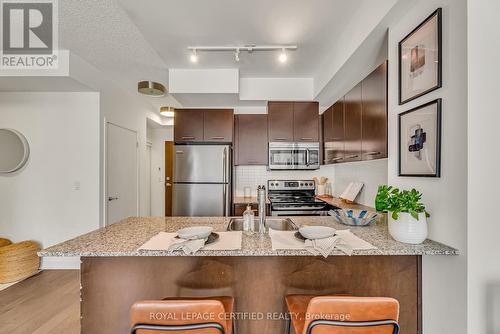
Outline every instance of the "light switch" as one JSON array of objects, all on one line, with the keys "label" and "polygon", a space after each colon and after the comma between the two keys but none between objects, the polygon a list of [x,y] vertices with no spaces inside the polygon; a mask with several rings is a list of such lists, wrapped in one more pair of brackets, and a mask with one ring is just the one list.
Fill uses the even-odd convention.
[{"label": "light switch", "polygon": [[73,186],[74,190],[79,191],[81,187],[80,181],[75,181]]}]

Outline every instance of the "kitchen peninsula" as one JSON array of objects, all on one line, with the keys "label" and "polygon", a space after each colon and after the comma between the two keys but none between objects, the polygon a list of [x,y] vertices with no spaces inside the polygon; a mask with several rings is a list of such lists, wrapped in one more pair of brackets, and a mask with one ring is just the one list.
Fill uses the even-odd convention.
[{"label": "kitchen peninsula", "polygon": [[[305,250],[273,250],[268,235],[243,235],[241,250],[230,251],[199,251],[194,255],[190,256],[177,252],[136,250],[158,232],[174,232],[184,227],[196,225],[211,225],[216,232],[226,230],[231,218],[225,217],[144,217],[130,218],[41,251],[39,256],[81,256],[81,318],[82,333],[126,333],[129,329],[129,311],[132,304],[139,299],[159,299],[176,296],[203,296],[230,295],[236,298],[236,312],[248,313],[257,312],[265,317],[256,321],[249,319],[237,320],[238,333],[280,333],[284,331],[285,320],[266,319],[268,314],[285,312],[284,295],[293,293],[312,294],[347,294],[359,296],[389,296],[398,299],[401,305],[400,326],[405,333],[416,333],[421,327],[421,256],[434,255],[457,255],[458,250],[427,239],[422,245],[407,245],[395,241],[390,237],[384,220],[367,227],[349,227],[354,234],[377,248],[372,250],[357,251],[350,257],[337,250],[327,258],[313,256]],[[338,223],[331,217],[291,217],[296,226],[309,225],[328,225],[340,230],[348,227]]]}]

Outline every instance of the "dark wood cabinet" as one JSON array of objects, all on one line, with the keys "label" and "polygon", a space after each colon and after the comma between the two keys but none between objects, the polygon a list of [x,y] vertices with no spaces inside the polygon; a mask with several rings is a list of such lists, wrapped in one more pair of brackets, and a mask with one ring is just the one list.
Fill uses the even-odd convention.
[{"label": "dark wood cabinet", "polygon": [[[245,210],[246,210],[247,204],[243,204],[237,203],[239,204],[234,204],[234,209],[233,216],[239,217],[237,216],[242,216]],[[254,211],[254,215],[257,216],[258,216],[258,204],[253,203],[249,205],[252,207],[250,208]]]},{"label": "dark wood cabinet", "polygon": [[178,109],[175,111],[174,124],[174,140],[177,142],[199,142],[204,140],[204,115],[202,110],[196,109]]},{"label": "dark wood cabinet", "polygon": [[249,114],[247,115],[235,115],[235,165],[267,165],[268,161],[268,129],[267,120],[268,118],[266,114]]},{"label": "dark wood cabinet", "polygon": [[362,158],[361,154],[362,146],[361,139],[362,141],[362,126],[361,122],[362,116],[362,87],[360,82],[344,96],[344,148],[345,152],[344,161],[358,161]]},{"label": "dark wood cabinet", "polygon": [[344,99],[342,98],[325,111],[324,120],[324,148],[325,164],[340,163],[344,161],[344,153],[345,149],[344,144]]},{"label": "dark wood cabinet", "polygon": [[308,141],[315,142],[319,141],[319,102],[293,102],[293,135],[294,141],[306,142]]},{"label": "dark wood cabinet", "polygon": [[367,160],[378,159],[387,157],[387,62],[381,65],[362,81],[362,159]]},{"label": "dark wood cabinet", "polygon": [[233,142],[233,136],[234,114],[232,109],[203,109],[204,117],[204,142]]},{"label": "dark wood cabinet", "polygon": [[175,142],[227,142],[229,143],[233,141],[234,121],[234,114],[232,109],[176,109],[174,121],[174,138]]},{"label": "dark wood cabinet", "polygon": [[315,142],[319,141],[320,132],[319,125],[320,127],[319,102],[268,102],[268,133],[270,142],[281,141],[294,142]]},{"label": "dark wood cabinet", "polygon": [[282,141],[287,142],[294,141],[294,129],[293,106],[293,102],[268,102],[268,127],[269,141],[271,142]]}]

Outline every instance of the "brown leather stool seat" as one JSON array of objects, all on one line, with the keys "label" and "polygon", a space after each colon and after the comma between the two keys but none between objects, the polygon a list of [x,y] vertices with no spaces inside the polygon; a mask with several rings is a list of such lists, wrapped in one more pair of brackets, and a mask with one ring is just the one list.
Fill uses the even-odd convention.
[{"label": "brown leather stool seat", "polygon": [[[285,298],[292,325],[296,334],[324,334],[328,333],[343,334],[396,334],[400,331],[397,323],[399,315],[399,302],[393,298],[377,297],[329,296],[301,295],[287,295]],[[287,326],[287,333],[291,329]]]},{"label": "brown leather stool seat", "polygon": [[162,332],[167,332],[179,334],[233,334],[233,324],[231,315],[234,311],[234,298],[229,296],[218,296],[216,297],[180,297],[166,298],[162,300],[151,300],[139,301],[133,304],[131,308],[131,323],[132,333],[141,334],[156,334]]}]

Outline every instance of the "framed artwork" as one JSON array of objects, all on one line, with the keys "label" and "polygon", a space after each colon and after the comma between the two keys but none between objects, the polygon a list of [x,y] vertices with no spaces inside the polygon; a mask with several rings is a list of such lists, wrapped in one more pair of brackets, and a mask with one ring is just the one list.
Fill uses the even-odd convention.
[{"label": "framed artwork", "polygon": [[441,110],[442,100],[438,99],[399,114],[398,120],[399,138],[399,176],[440,177],[441,153]]},{"label": "framed artwork", "polygon": [[403,39],[399,43],[399,103],[400,105],[424,95],[442,86],[442,9],[440,7]]}]

